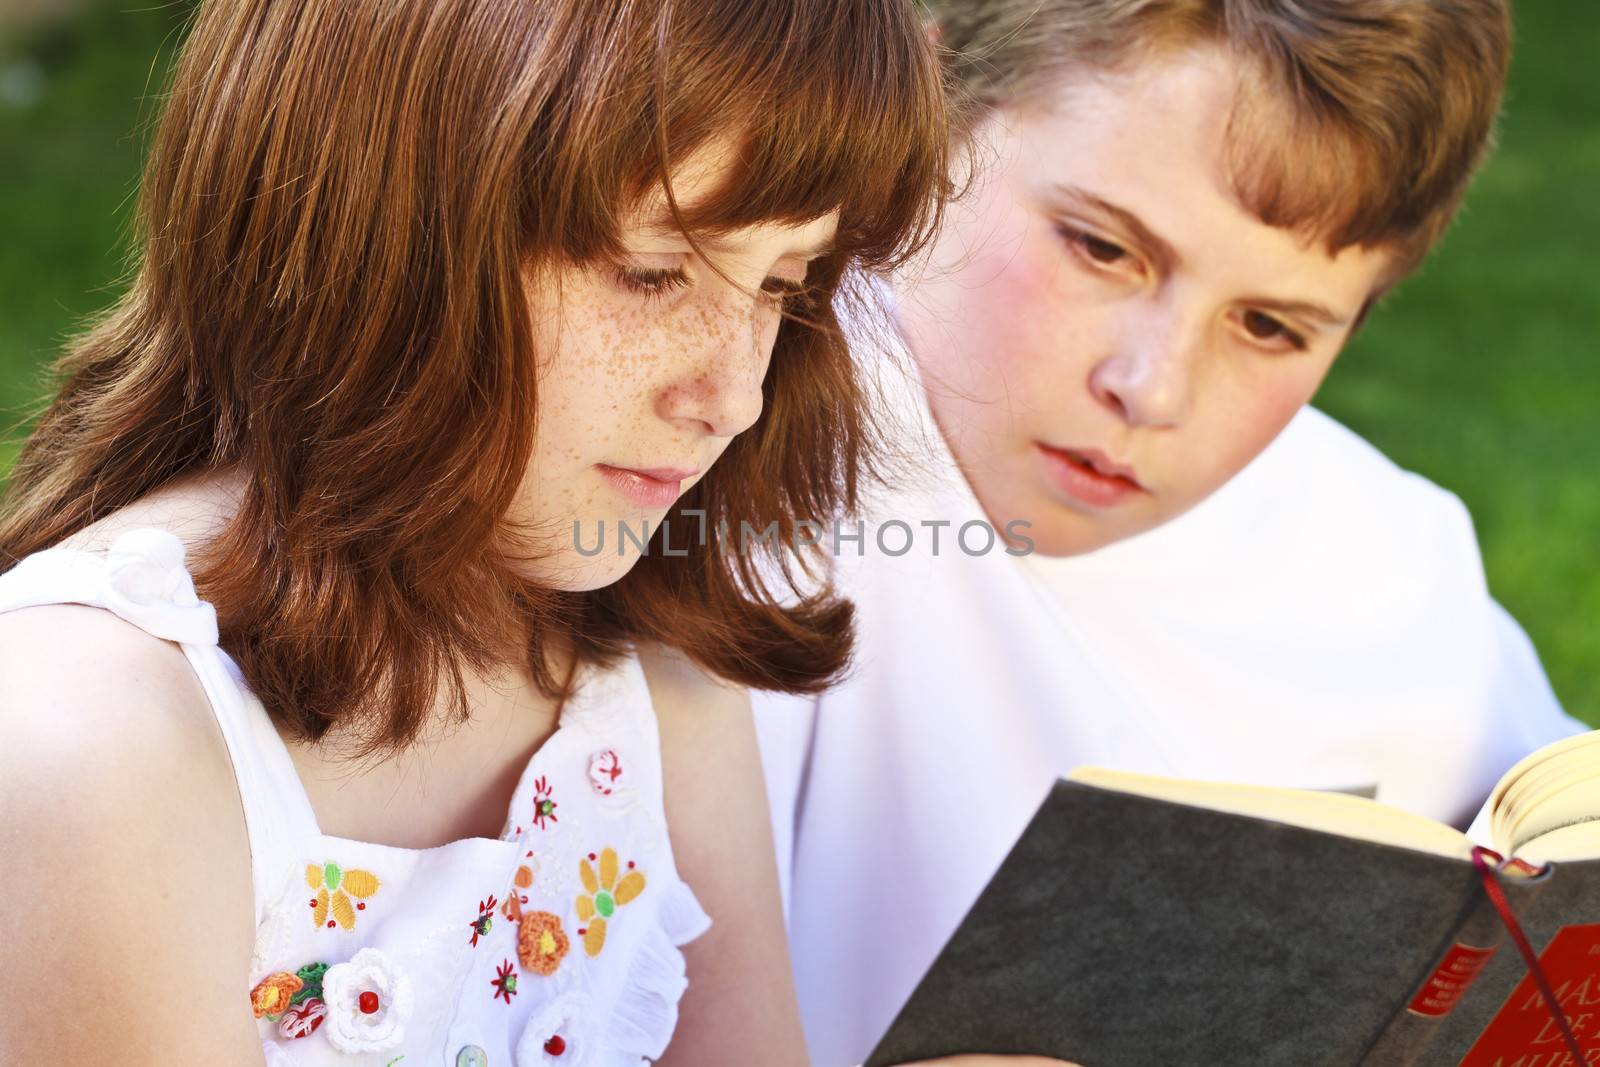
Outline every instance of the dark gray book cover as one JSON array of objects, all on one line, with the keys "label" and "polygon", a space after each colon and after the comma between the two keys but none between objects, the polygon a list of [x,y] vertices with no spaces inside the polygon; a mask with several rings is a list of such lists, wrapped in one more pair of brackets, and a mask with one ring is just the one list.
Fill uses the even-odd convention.
[{"label": "dark gray book cover", "polygon": [[[1457,1063],[1523,976],[1523,962],[1511,946],[1496,950],[1456,1005],[1438,1019],[1407,1010],[1460,937],[1499,940],[1504,931],[1487,907],[1479,873],[1470,862],[1070,782],[1059,782],[868,1060],[869,1067],[968,1052],[1053,1055],[1092,1067],[1161,1067],[1241,1064],[1294,1067]],[[1538,947],[1571,922],[1600,922],[1595,863],[1565,865],[1553,876],[1506,888]]]}]

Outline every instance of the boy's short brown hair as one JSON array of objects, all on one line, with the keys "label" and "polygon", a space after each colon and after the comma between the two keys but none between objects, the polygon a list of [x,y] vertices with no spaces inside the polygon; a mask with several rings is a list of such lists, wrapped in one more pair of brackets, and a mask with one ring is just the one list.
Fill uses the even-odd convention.
[{"label": "boy's short brown hair", "polygon": [[1240,58],[1240,93],[1228,132],[1229,170],[1239,202],[1263,222],[1321,240],[1331,254],[1351,245],[1394,248],[1395,263],[1384,284],[1391,284],[1414,268],[1446,229],[1489,143],[1509,60],[1510,22],[1505,0],[928,0],[947,54],[946,79],[966,108],[963,123],[968,129],[996,107],[1028,107],[1085,71],[1109,71],[1165,50],[1215,42]]}]

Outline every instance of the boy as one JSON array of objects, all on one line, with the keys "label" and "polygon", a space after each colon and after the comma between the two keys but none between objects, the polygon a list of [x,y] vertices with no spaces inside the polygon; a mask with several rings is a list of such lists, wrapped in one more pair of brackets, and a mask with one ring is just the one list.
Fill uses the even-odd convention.
[{"label": "boy", "polygon": [[873,503],[866,537],[837,544],[837,583],[858,606],[858,667],[847,684],[811,703],[758,701],[782,864],[792,858],[791,943],[813,1060],[822,1067],[861,1062],[1058,777],[1081,763],[1185,776],[1355,791],[1463,825],[1503,769],[1531,748],[1581,728],[1560,712],[1526,637],[1486,592],[1470,520],[1457,499],[1397,467],[1306,403],[1373,302],[1415,266],[1444,230],[1488,141],[1508,58],[1507,12],[1497,0],[1297,2],[1270,0],[956,0],[935,10],[977,169],[924,266],[896,286],[893,333],[916,367],[899,399],[931,454],[932,478],[910,478]]}]

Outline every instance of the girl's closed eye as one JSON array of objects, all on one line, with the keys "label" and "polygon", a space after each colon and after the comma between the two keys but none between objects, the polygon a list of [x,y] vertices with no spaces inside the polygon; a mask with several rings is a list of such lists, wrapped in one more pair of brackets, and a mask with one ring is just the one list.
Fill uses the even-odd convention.
[{"label": "girl's closed eye", "polygon": [[762,288],[763,292],[774,298],[781,303],[786,304],[805,295],[808,288],[804,279],[796,279],[778,276],[769,276],[763,281]]},{"label": "girl's closed eye", "polygon": [[682,267],[644,267],[633,265],[616,265],[612,270],[613,277],[620,286],[626,290],[644,295],[648,298],[660,298],[689,284],[688,276]]},{"label": "girl's closed eye", "polygon": [[[658,299],[691,284],[687,272],[681,267],[646,267],[635,265],[615,265],[611,272],[616,283],[626,290],[643,295],[648,299]],[[784,303],[803,296],[807,290],[806,280],[774,275],[763,280],[761,287],[762,292]]]}]

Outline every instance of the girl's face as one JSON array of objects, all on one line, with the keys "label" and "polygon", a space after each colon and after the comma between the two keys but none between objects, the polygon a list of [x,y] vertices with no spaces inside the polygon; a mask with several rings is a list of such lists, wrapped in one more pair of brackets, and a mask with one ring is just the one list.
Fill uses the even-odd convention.
[{"label": "girl's face", "polygon": [[952,207],[927,268],[903,285],[897,322],[922,370],[935,419],[987,515],[997,527],[1023,518],[1040,553],[1080,554],[1155,527],[1190,508],[1228,481],[1268,445],[1318,387],[1391,259],[1388,251],[1348,248],[1336,256],[1248,213],[1231,192],[1224,155],[1238,64],[1216,49],[1138,62],[1128,73],[1076,78],[1045,109],[995,115],[978,132],[980,180],[969,197]]},{"label": "girl's face", "polygon": [[[708,470],[736,435],[750,428],[762,413],[762,383],[778,330],[782,297],[805,281],[809,261],[824,253],[838,221],[830,215],[801,226],[759,225],[696,241],[709,259],[703,259],[667,218],[665,195],[660,193],[642,204],[621,235],[626,253],[618,263],[579,268],[565,267],[527,282],[535,345],[541,354],[537,443],[511,518],[547,536],[528,576],[551,588],[577,591],[598,588],[620,579],[631,567],[673,503]],[[684,210],[715,190],[726,173],[721,149],[700,152],[672,176],[673,193]],[[669,545],[681,550],[700,530],[673,527]]]}]

